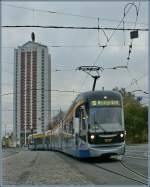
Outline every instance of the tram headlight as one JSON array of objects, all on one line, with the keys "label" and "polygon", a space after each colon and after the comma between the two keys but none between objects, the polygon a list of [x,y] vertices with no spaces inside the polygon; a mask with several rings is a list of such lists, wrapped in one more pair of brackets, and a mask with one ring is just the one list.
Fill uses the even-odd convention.
[{"label": "tram headlight", "polygon": [[89,137],[93,140],[95,137],[95,135],[92,135]]},{"label": "tram headlight", "polygon": [[124,136],[123,132],[122,134],[121,132],[120,137],[123,138]]}]

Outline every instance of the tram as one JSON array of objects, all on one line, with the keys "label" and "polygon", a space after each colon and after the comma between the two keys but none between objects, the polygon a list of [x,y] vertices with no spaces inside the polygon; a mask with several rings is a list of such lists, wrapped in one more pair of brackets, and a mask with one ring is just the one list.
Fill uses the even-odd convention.
[{"label": "tram", "polygon": [[50,141],[49,143],[49,138],[46,134],[42,133],[40,134],[35,134],[29,135],[27,140],[28,144],[28,148],[31,150],[45,150],[49,149],[49,145]]},{"label": "tram", "polygon": [[42,148],[45,150],[57,150],[73,156],[81,158],[96,157],[110,157],[113,155],[124,155],[125,151],[125,132],[124,119],[123,102],[121,94],[119,92],[111,91],[90,91],[79,94],[69,109],[64,118],[63,122],[58,123],[57,127],[50,130],[46,132],[42,138],[41,144],[39,145],[35,142],[38,142],[38,136],[32,137],[32,146],[29,148],[37,150]]}]

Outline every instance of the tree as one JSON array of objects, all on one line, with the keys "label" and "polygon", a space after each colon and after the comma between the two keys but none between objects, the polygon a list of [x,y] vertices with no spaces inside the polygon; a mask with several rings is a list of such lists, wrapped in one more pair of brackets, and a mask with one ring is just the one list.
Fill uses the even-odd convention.
[{"label": "tree", "polygon": [[125,88],[121,88],[120,91],[117,87],[112,90],[117,91],[118,91],[122,94],[124,106],[125,125],[125,126],[127,133],[127,137],[126,135],[127,142],[134,143],[143,143],[148,141],[148,107],[146,106],[142,106],[139,100],[138,102],[134,94],[125,90]]},{"label": "tree", "polygon": [[58,126],[58,123],[59,125],[64,118],[65,114],[64,112],[60,110],[58,114],[55,116],[53,118],[51,122],[49,122],[47,129],[49,130]]}]

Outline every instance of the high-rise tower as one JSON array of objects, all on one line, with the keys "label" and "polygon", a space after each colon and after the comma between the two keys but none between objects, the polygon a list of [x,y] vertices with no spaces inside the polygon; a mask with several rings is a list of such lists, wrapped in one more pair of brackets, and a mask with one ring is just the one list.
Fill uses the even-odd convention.
[{"label": "high-rise tower", "polygon": [[26,144],[27,137],[33,130],[33,133],[40,133],[44,132],[47,125],[50,119],[50,88],[51,76],[50,78],[51,72],[51,61],[47,46],[40,44],[35,42],[35,37],[34,40],[28,42],[23,45],[18,47],[15,51],[14,56],[15,58],[14,69],[14,118],[13,122],[14,132],[14,143],[20,144],[24,143]]}]

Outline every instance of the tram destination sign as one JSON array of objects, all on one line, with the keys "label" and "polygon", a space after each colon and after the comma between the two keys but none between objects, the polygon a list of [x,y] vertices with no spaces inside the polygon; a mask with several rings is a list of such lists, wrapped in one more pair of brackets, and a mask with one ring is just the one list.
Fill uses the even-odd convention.
[{"label": "tram destination sign", "polygon": [[121,106],[121,102],[118,100],[92,100],[90,103],[91,106]]}]

